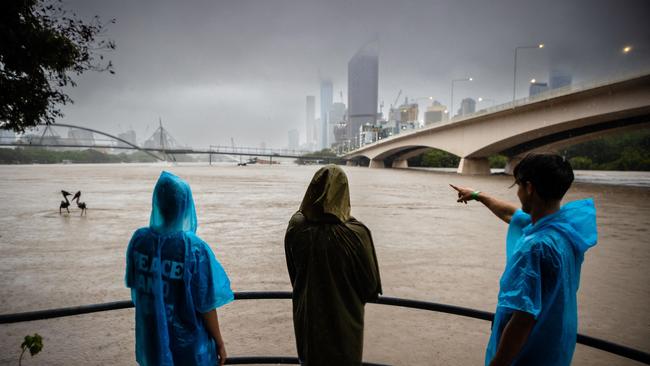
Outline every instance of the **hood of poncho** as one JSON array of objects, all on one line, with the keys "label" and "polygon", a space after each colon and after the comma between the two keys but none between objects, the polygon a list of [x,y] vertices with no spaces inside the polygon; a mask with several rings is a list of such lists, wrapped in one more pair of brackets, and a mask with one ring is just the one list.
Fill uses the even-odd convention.
[{"label": "hood of poncho", "polygon": [[579,253],[583,253],[596,244],[598,239],[596,221],[596,210],[593,199],[586,199],[566,203],[558,212],[544,217],[533,225],[530,225],[523,229],[523,235],[530,235],[549,228],[553,228],[563,233],[569,240],[573,246]]},{"label": "hood of poncho", "polygon": [[329,222],[336,221],[344,223],[350,219],[350,202],[348,180],[343,170],[336,165],[331,164],[322,168],[316,172],[306,192],[300,207],[300,211],[310,222]]},{"label": "hood of poncho", "polygon": [[150,228],[157,233],[162,234],[181,231],[189,231],[196,234],[197,226],[197,218],[191,190],[189,184],[175,175],[163,170],[156,184],[153,195],[152,204],[152,210],[150,220]]}]

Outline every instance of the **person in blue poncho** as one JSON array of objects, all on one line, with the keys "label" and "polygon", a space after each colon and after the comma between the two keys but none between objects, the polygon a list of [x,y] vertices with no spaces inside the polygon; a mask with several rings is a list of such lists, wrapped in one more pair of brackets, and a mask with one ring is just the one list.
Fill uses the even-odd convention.
[{"label": "person in blue poncho", "polygon": [[167,172],[162,172],[154,189],[150,225],[137,230],[129,243],[126,256],[126,286],[130,288],[135,307],[136,339],[135,351],[138,364],[143,366],[158,365],[224,365],[226,358],[226,349],[220,332],[216,308],[233,301],[233,293],[226,273],[215,257],[209,246],[196,235],[197,221],[194,203],[189,185],[177,176]]},{"label": "person in blue poncho", "polygon": [[597,242],[596,213],[592,199],[573,201],[561,206],[561,201],[574,179],[573,171],[568,161],[557,155],[545,154],[529,154],[514,169],[515,183],[518,187],[517,195],[522,205],[521,209],[479,191],[468,188],[452,186],[458,193],[458,202],[479,201],[509,225],[506,241],[506,266],[501,278],[497,307],[484,363],[489,366],[506,365],[570,365],[576,344],[577,332],[577,294],[584,253]]}]

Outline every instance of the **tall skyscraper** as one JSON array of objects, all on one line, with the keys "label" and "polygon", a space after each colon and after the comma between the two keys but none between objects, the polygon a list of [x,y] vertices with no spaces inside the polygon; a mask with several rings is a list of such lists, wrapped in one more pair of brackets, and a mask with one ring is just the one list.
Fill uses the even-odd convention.
[{"label": "tall skyscraper", "polygon": [[360,126],[367,124],[374,125],[377,119],[378,101],[378,41],[372,41],[364,46],[352,57],[348,63],[348,135],[354,144],[358,142]]},{"label": "tall skyscraper", "polygon": [[320,116],[321,114],[320,123],[320,148],[324,149],[329,147],[329,117],[328,117],[333,101],[333,85],[331,80],[323,79],[320,83]]},{"label": "tall skyscraper", "polygon": [[474,99],[470,98],[464,98],[461,103],[461,105],[458,111],[458,115],[465,115],[470,114],[475,112],[476,102]]},{"label": "tall skyscraper", "polygon": [[530,84],[529,91],[529,96],[533,96],[549,90],[548,84],[543,82],[535,82]]},{"label": "tall skyscraper", "polygon": [[306,96],[306,120],[305,118],[306,136],[305,143],[309,150],[311,149],[315,140],[315,96]]}]

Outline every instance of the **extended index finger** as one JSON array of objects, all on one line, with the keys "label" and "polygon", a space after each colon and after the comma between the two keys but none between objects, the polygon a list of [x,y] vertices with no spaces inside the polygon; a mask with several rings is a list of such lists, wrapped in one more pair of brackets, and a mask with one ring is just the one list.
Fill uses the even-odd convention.
[{"label": "extended index finger", "polygon": [[453,189],[459,192],[461,192],[461,189],[452,184],[449,184]]}]

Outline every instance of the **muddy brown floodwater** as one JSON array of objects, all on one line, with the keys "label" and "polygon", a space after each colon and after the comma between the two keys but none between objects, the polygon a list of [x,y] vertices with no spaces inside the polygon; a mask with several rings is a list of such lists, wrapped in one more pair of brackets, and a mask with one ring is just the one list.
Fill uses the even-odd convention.
[{"label": "muddy brown floodwater", "polygon": [[[153,186],[161,170],[166,169],[188,180],[193,190],[199,222],[198,234],[209,243],[228,273],[235,291],[290,290],[282,242],[288,220],[297,207],[317,166],[282,166],[126,165],[68,165],[0,166],[0,314],[130,299],[123,282],[124,254],[132,231],[148,224]],[[345,168],[351,184],[352,214],[367,225],[373,232],[385,295],[452,304],[494,312],[499,278],[504,266],[504,240],[507,227],[479,204],[458,205],[448,183],[470,186],[516,203],[515,189],[508,189],[512,179],[504,176],[472,177],[425,171],[355,168]],[[598,212],[599,243],[586,254],[579,293],[579,332],[650,352],[650,188],[576,183],[565,200],[594,197]],[[366,308],[364,360],[397,365],[481,365],[491,325],[487,322],[444,314],[370,304]],[[16,365],[23,336],[37,332],[44,337],[44,350],[33,358],[26,356],[22,365],[134,365],[134,312],[129,309],[86,315],[0,326],[0,364]],[[289,300],[235,301],[219,310],[229,356],[295,355]],[[636,365],[631,361],[578,344],[573,365]],[[89,210],[83,218],[75,206],[70,215],[58,214],[61,188],[73,192],[80,190]]]}]

